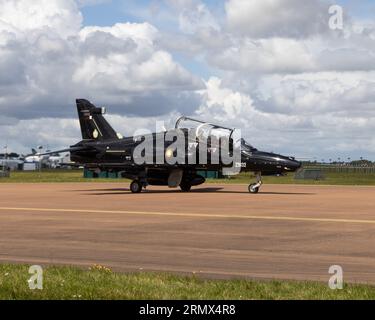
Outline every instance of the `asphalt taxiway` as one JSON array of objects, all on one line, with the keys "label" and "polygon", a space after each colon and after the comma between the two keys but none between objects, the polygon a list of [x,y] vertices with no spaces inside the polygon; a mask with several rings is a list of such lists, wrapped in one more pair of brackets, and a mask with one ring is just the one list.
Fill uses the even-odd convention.
[{"label": "asphalt taxiway", "polygon": [[140,194],[131,194],[127,185],[115,183],[91,183],[17,184],[0,184],[0,261],[33,264],[65,264],[83,266],[101,264],[119,271],[164,271],[188,274],[195,273],[205,277],[226,278],[244,277],[249,278],[310,280],[329,281],[328,268],[333,265],[339,265],[343,268],[345,281],[375,284],[375,187],[278,185],[264,185],[258,195],[248,194],[246,185],[218,185],[208,184],[195,188],[190,194],[161,187],[152,187]]}]

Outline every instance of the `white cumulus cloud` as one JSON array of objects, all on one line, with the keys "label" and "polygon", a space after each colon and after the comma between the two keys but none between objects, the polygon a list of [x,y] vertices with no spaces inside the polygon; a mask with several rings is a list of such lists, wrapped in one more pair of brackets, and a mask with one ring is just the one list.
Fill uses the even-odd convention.
[{"label": "white cumulus cloud", "polygon": [[324,0],[305,1],[297,0],[228,0],[225,5],[227,16],[228,27],[234,32],[256,38],[273,37],[287,37],[300,38],[328,31],[328,18],[329,20],[328,10],[330,3]]}]

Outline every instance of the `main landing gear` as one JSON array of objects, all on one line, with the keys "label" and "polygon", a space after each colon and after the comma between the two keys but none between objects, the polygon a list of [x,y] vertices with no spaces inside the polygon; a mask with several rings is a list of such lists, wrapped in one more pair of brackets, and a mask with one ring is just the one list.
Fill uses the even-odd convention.
[{"label": "main landing gear", "polygon": [[142,190],[143,186],[139,180],[134,180],[130,185],[130,189],[132,193],[140,193]]},{"label": "main landing gear", "polygon": [[261,174],[262,173],[258,172],[256,174],[256,183],[250,184],[248,188],[249,192],[254,194],[258,193],[261,186],[262,185]]},{"label": "main landing gear", "polygon": [[181,191],[185,192],[189,192],[190,191],[192,186],[190,182],[186,181],[182,181],[180,184]]}]

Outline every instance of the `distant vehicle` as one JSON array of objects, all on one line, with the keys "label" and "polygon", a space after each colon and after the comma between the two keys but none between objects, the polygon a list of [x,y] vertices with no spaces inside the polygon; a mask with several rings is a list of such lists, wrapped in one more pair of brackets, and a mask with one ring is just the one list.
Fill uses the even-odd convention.
[{"label": "distant vehicle", "polygon": [[54,153],[56,154],[52,154],[47,160],[48,166],[53,169],[61,168],[70,166],[71,165],[70,161],[70,157],[69,153],[63,154],[65,155],[61,155],[58,153]]},{"label": "distant vehicle", "polygon": [[[83,98],[76,101],[83,140],[67,149],[61,150],[56,152],[70,152],[72,161],[90,170],[101,171],[109,171],[121,173],[122,177],[132,180],[130,187],[131,192],[138,193],[148,185],[163,185],[171,187],[180,187],[182,191],[189,192],[192,186],[196,186],[205,183],[205,178],[199,175],[196,171],[209,170],[223,170],[229,167],[235,167],[240,172],[256,172],[256,182],[249,185],[248,189],[250,193],[258,193],[262,184],[261,175],[278,175],[298,170],[302,164],[291,157],[259,151],[243,139],[233,140],[234,129],[201,121],[186,117],[181,117],[177,122],[174,129],[164,132],[124,138],[112,128],[103,116],[105,112],[104,108],[99,108]],[[153,150],[149,162],[139,163],[139,154],[135,153],[146,140],[151,140],[153,146],[158,145],[158,137],[182,132],[187,152],[181,162],[170,164],[168,159],[176,157],[175,151],[172,147],[174,142],[165,140],[160,151],[157,146]],[[206,146],[208,163],[190,164],[187,160],[193,150],[204,150]],[[224,151],[230,156],[239,149],[240,157],[239,162],[228,164],[221,160],[217,163],[212,160],[217,153],[225,156]],[[211,135],[212,131],[224,133],[225,137],[220,137],[221,141],[229,141],[225,148],[220,144],[215,144]],[[198,127],[191,129],[180,125],[186,121],[193,121]],[[161,163],[155,160],[160,153],[163,159]],[[203,141],[208,142],[205,147]]]},{"label": "distant vehicle", "polygon": [[23,165],[23,171],[36,171],[38,169],[37,164],[38,163],[29,162],[25,162]]}]

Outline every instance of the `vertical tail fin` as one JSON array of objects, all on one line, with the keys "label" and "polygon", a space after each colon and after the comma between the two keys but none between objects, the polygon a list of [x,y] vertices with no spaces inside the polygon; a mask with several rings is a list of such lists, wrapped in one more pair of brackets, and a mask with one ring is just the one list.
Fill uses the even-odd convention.
[{"label": "vertical tail fin", "polygon": [[86,140],[92,140],[96,139],[101,140],[115,139],[119,137],[115,130],[112,128],[103,116],[104,112],[105,114],[104,108],[98,108],[85,99],[76,99],[78,114],[81,128],[82,138]]}]

